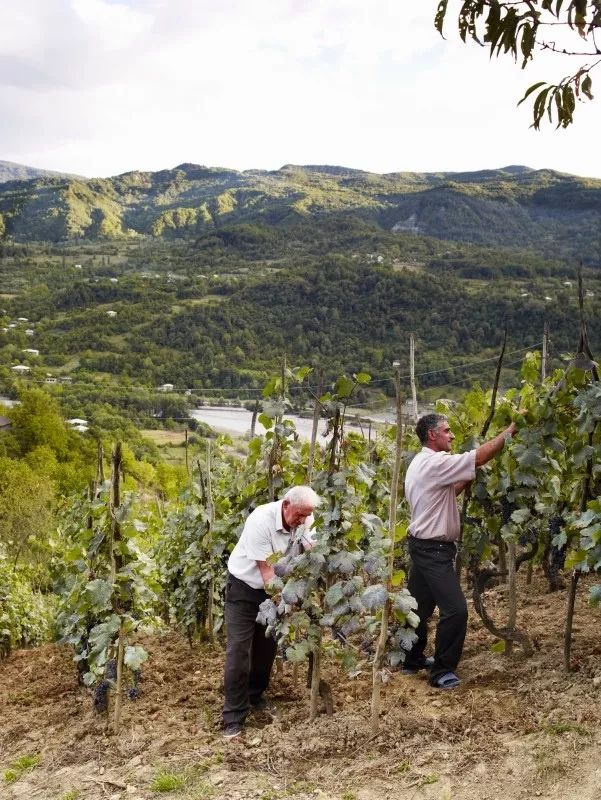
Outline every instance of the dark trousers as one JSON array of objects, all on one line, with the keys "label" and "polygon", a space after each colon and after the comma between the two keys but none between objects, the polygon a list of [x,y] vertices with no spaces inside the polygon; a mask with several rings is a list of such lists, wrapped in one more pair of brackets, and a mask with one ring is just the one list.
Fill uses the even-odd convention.
[{"label": "dark trousers", "polygon": [[418,602],[417,613],[421,620],[416,630],[418,638],[407,656],[405,663],[406,668],[421,668],[424,664],[424,652],[427,642],[427,623],[437,605],[439,611],[439,620],[436,633],[434,663],[430,673],[430,682],[435,683],[436,679],[448,672],[454,672],[461,658],[467,627],[467,604],[454,567],[456,548],[455,543],[429,540],[420,540],[409,536],[409,553],[411,557],[411,566],[408,584],[409,591]]},{"label": "dark trousers", "polygon": [[226,725],[233,722],[243,723],[252,705],[257,703],[268,686],[271,670],[276,653],[277,645],[273,638],[265,636],[265,627],[255,622],[260,603],[269,596],[263,589],[254,589],[228,573],[226,585],[225,608],[224,613],[226,628],[226,649],[224,683],[225,702],[223,712],[223,720]]}]

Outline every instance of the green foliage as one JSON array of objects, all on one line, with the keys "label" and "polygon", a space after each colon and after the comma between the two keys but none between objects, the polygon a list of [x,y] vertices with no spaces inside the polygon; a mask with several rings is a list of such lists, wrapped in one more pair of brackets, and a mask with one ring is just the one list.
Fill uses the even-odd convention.
[{"label": "green foliage", "polygon": [[151,784],[151,790],[157,793],[167,793],[182,790],[186,784],[186,777],[181,774],[168,771],[165,770],[158,773],[154,778]]},{"label": "green foliage", "polygon": [[415,639],[414,629],[418,623],[415,600],[399,585],[389,590],[387,586],[387,558],[390,548],[394,547],[381,520],[369,510],[370,501],[378,496],[371,491],[379,478],[375,469],[363,460],[369,457],[364,440],[347,449],[343,434],[345,410],[354,389],[370,377],[362,374],[354,379],[343,376],[336,381],[333,390],[320,398],[330,419],[332,438],[322,469],[312,483],[324,501],[315,513],[315,545],[307,551],[295,545],[274,564],[275,578],[268,588],[274,595],[262,604],[259,618],[285,648],[287,660],[294,662],[303,661],[322,646],[322,633],[329,628],[333,630],[335,646],[345,668],[357,667],[358,651],[353,642],[362,639],[364,644],[377,638],[383,609],[389,602],[393,610],[393,621],[389,628],[387,658],[392,667],[398,666]]},{"label": "green foliage", "polygon": [[20,779],[22,775],[38,766],[40,762],[40,756],[36,754],[27,754],[14,761],[4,773],[4,781],[9,784],[13,783]]},{"label": "green foliage", "polygon": [[8,655],[13,648],[38,645],[49,640],[54,632],[54,626],[56,611],[56,598],[51,594],[44,594],[32,588],[32,573],[26,568],[15,569],[13,563],[6,558],[0,548],[0,659]]},{"label": "green foliage", "polygon": [[[494,0],[463,0],[458,15],[459,33],[464,43],[469,37],[478,44],[489,45],[491,57],[509,54],[525,68],[538,49],[564,55],[574,55],[584,59],[588,53],[583,52],[583,41],[590,45],[589,55],[595,57],[599,52],[595,43],[595,34],[601,26],[601,14],[598,3],[585,0],[571,0],[567,2],[550,0],[525,0],[521,2],[501,2]],[[555,114],[558,126],[565,128],[572,123],[577,100],[583,97],[593,100],[591,70],[599,64],[598,60],[581,65],[574,74],[567,76],[554,85],[541,80],[529,88],[520,103],[536,92],[533,109],[533,127],[538,130],[545,114],[552,121]],[[448,0],[440,0],[435,18],[435,26],[441,35],[448,10]],[[571,35],[569,44],[564,40],[560,46],[548,32],[558,26]]]},{"label": "green foliage", "polygon": [[2,477],[0,484],[0,547],[16,563],[25,556],[31,561],[44,560],[48,554],[48,546],[47,541],[52,528],[54,495],[51,480],[33,469],[25,462],[7,458],[0,458],[0,473]]},{"label": "green foliage", "polygon": [[153,561],[144,550],[142,537],[148,527],[141,517],[145,515],[143,505],[134,493],[127,493],[117,509],[111,503],[112,483],[107,482],[90,497],[73,498],[62,524],[62,535],[66,542],[61,606],[57,622],[63,641],[75,647],[75,658],[85,683],[91,686],[103,671],[107,662],[114,654],[118,635],[125,639],[125,664],[136,671],[147,656],[143,649],[133,643],[140,627],[156,625],[157,592],[160,586]]}]

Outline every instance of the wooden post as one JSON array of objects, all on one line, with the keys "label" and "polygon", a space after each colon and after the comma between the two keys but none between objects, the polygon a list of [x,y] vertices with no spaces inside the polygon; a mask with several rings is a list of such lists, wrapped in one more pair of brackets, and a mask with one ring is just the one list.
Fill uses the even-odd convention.
[{"label": "wooden post", "polygon": [[[394,377],[396,400],[396,426],[395,455],[391,485],[389,509],[389,536],[391,543],[388,559],[387,591],[392,590],[392,578],[394,567],[395,534],[398,499],[399,480],[402,456],[403,425],[399,362],[394,362],[395,373]],[[382,617],[380,631],[372,669],[371,731],[372,735],[376,734],[378,730],[381,707],[382,670],[388,635],[389,617],[391,611],[389,599],[382,610]]]},{"label": "wooden post", "polygon": [[[209,439],[207,446],[207,466],[206,470],[207,478],[207,487],[206,491],[207,495],[208,528],[209,548],[212,537],[215,519],[215,510],[212,492],[212,481],[211,477],[212,457],[212,444]],[[210,642],[214,644],[214,623],[213,619],[214,591],[214,576],[211,574],[208,590],[206,626],[207,624],[207,635]]]},{"label": "wooden post", "polygon": [[[544,327],[541,362],[541,384],[543,384],[547,377],[548,373],[549,349],[550,342],[549,327],[548,322],[545,322]],[[533,559],[530,559],[527,566],[526,585],[532,585],[533,569]]]},{"label": "wooden post", "polygon": [[189,456],[188,430],[186,427],[185,432],[185,466],[189,481],[190,479]]},{"label": "wooden post", "polygon": [[[275,428],[282,422],[283,416],[276,416],[273,434],[272,446],[269,454],[268,465],[268,498],[272,503],[275,499],[275,490],[274,469],[281,455],[281,446],[280,437]],[[286,392],[286,356],[284,355],[282,362],[280,398],[285,398]]]},{"label": "wooden post", "polygon": [[[514,539],[510,539],[507,544],[507,562],[508,606],[508,621],[507,628],[512,634],[515,630],[517,617],[517,596],[516,573],[516,547]],[[513,639],[505,639],[505,655],[510,656],[513,652]]]},{"label": "wooden post", "polygon": [[318,636],[318,640],[312,652],[313,656],[311,678],[310,703],[310,721],[314,721],[318,715],[319,707],[320,689],[321,667],[321,641],[322,635],[320,629]]},{"label": "wooden post", "polygon": [[549,355],[550,339],[549,326],[548,322],[545,321],[542,347],[541,370],[541,382],[543,384],[548,374],[549,366]]},{"label": "wooden post", "polygon": [[[120,507],[120,483],[122,467],[122,443],[117,441],[112,458],[112,509],[111,540],[111,563],[112,583],[116,584],[117,574],[123,569],[123,557],[118,546],[121,539],[121,526],[115,517],[115,513]],[[118,734],[120,729],[121,707],[121,697],[123,662],[125,645],[123,632],[120,628],[118,638],[116,659],[117,663],[117,679],[114,694],[113,719],[113,733]],[[122,612],[116,597],[113,601],[113,612],[120,617]]]},{"label": "wooden post", "polygon": [[[117,441],[112,460],[112,504],[113,512],[120,507],[120,481],[122,466],[122,443]],[[121,570],[123,565],[123,557],[115,546],[121,539],[121,525],[113,516],[112,525],[112,555],[113,580],[114,582],[116,573]]]},{"label": "wooden post", "polygon": [[572,639],[573,619],[575,607],[577,585],[580,577],[580,572],[573,569],[567,596],[567,600],[566,615],[564,637],[564,668],[566,672],[571,672],[571,649]]},{"label": "wooden post", "polygon": [[[573,619],[576,597],[576,590],[580,575],[579,571],[573,569],[568,595],[566,617],[564,633],[564,665],[566,672],[571,670],[571,652]],[[599,376],[589,344],[587,326],[584,311],[584,293],[582,273],[582,260],[578,272],[578,288],[580,323],[580,336],[577,353],[587,355],[591,362],[591,370],[594,381],[599,381]],[[591,496],[591,486],[593,471],[593,461],[592,456],[587,460],[586,470],[582,483],[582,490],[580,504],[581,514],[586,511],[588,502]],[[589,433],[588,440],[589,447],[593,445],[595,431],[598,427],[596,422],[594,430]]]},{"label": "wooden post", "polygon": [[317,393],[315,397],[314,404],[310,445],[307,470],[307,484],[310,484],[312,479],[313,474],[314,462],[317,434],[320,416],[321,406],[319,399],[322,393],[323,383],[323,371],[320,369],[318,380],[318,384]]},{"label": "wooden post", "polygon": [[[491,398],[491,405],[489,414],[480,433],[483,440],[487,433],[495,413],[496,400],[501,371],[507,340],[507,329],[505,329],[503,342],[500,354],[497,363],[494,383]],[[467,514],[467,510],[471,496],[471,487],[469,486],[464,490],[462,506],[460,514],[460,529],[459,538],[457,544],[457,552],[455,562],[455,567],[457,575],[461,580],[461,575],[463,563],[462,558],[462,547],[464,527]]]},{"label": "wooden post", "polygon": [[114,704],[113,731],[115,735],[119,735],[121,721],[122,699],[123,672],[124,658],[124,651],[125,645],[123,632],[120,630],[119,634],[117,652],[117,674],[115,691]]},{"label": "wooden post", "polygon": [[258,398],[256,398],[252,413],[250,433],[250,437],[252,440],[255,436],[256,426],[259,408],[259,402]]},{"label": "wooden post", "polygon": [[105,478],[104,473],[104,459],[103,446],[101,441],[99,441],[97,451],[97,463],[96,482],[99,487],[104,483]]},{"label": "wooden post", "polygon": [[416,423],[418,418],[418,411],[416,387],[415,376],[415,346],[414,335],[412,332],[410,335],[410,380],[412,399],[413,422]]}]

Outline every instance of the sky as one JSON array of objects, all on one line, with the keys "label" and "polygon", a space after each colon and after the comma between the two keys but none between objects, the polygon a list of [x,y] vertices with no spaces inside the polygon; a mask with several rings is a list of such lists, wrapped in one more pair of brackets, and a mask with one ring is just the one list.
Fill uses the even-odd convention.
[{"label": "sky", "polygon": [[0,160],[88,176],[110,176],[133,170],[161,170],[186,162],[239,169],[276,169],[286,164],[332,164],[376,172],[476,170],[518,164],[601,178],[601,150],[595,143],[601,126],[601,100],[579,104],[574,126],[564,131],[547,124],[540,133],[530,129],[531,108],[517,103],[531,83],[559,78],[572,68],[551,54],[540,53],[524,72],[509,58],[489,59],[487,50],[460,41],[455,20],[449,16],[443,40],[432,25],[438,0],[18,0],[3,0],[0,33]]}]

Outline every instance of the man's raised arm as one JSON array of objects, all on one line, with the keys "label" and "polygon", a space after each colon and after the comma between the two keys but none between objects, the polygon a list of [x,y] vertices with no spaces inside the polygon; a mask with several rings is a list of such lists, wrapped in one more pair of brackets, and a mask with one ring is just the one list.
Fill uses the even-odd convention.
[{"label": "man's raised arm", "polygon": [[476,460],[475,462],[477,467],[482,466],[488,462],[502,450],[506,440],[512,437],[518,428],[513,421],[506,429],[496,436],[479,446],[476,451]]}]

